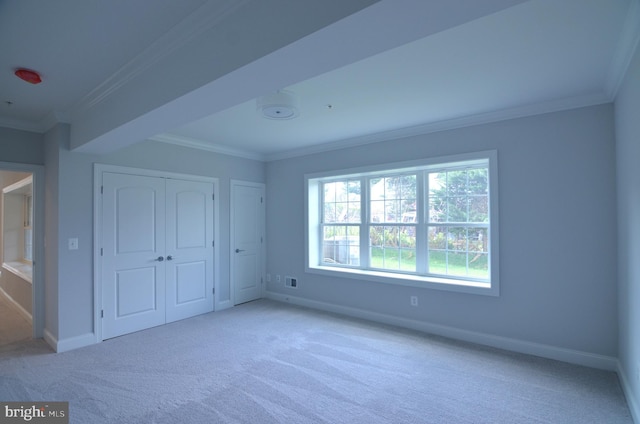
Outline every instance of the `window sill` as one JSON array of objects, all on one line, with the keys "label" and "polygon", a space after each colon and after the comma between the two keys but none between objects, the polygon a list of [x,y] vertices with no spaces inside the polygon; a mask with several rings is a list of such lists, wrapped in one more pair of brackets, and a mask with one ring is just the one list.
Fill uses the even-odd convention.
[{"label": "window sill", "polygon": [[307,272],[326,276],[356,279],[388,284],[411,287],[434,289],[455,292],[486,295],[493,296],[498,296],[499,292],[497,284],[492,284],[488,282],[436,277],[431,276],[427,277],[408,274],[393,273],[381,271],[365,270],[350,268],[323,266],[309,267],[306,270]]},{"label": "window sill", "polygon": [[2,267],[12,273],[30,283],[32,283],[32,264],[18,261],[13,261],[11,262],[6,262],[2,264]]}]

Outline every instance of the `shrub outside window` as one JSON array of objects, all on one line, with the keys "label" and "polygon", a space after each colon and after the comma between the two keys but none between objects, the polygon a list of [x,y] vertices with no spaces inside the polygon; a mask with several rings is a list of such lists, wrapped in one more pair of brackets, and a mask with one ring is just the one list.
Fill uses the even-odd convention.
[{"label": "shrub outside window", "polygon": [[306,176],[307,198],[307,272],[340,273],[344,276],[414,286],[431,287],[498,295],[497,251],[497,153],[493,151],[462,155],[433,160],[395,164],[385,166]]}]

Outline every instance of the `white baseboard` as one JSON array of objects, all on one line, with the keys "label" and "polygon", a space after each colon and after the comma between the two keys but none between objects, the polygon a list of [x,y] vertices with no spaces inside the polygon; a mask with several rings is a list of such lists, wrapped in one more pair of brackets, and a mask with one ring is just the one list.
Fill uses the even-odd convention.
[{"label": "white baseboard", "polygon": [[43,333],[43,337],[45,341],[55,352],[57,348],[57,340],[55,336],[47,329],[44,329]]},{"label": "white baseboard", "polygon": [[215,312],[221,311],[230,308],[234,306],[230,300],[224,300],[226,301],[221,301],[215,304]]},{"label": "white baseboard", "polygon": [[612,371],[617,371],[618,358],[527,341],[465,330],[453,327],[446,326],[359,309],[332,304],[274,292],[267,292],[266,297],[270,299],[283,302],[372,321],[421,331],[427,333],[512,351],[561,361],[594,368]]},{"label": "white baseboard", "polygon": [[636,400],[638,399],[635,395],[627,377],[627,374],[621,363],[618,360],[617,369],[617,373],[629,408],[634,422],[640,424],[640,406]]},{"label": "white baseboard", "polygon": [[29,324],[32,324],[33,319],[31,314],[25,309],[15,300],[0,286],[0,295],[4,297],[19,314],[27,320]]},{"label": "white baseboard", "polygon": [[60,353],[87,346],[97,343],[95,333],[89,333],[82,335],[60,340],[56,339],[49,331],[45,329],[44,332],[44,340],[57,352],[55,353]]}]

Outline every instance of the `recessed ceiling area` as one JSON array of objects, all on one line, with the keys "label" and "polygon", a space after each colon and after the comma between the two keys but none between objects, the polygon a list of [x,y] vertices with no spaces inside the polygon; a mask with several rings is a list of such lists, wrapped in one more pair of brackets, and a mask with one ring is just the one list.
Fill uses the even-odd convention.
[{"label": "recessed ceiling area", "polygon": [[266,120],[256,113],[255,101],[251,100],[166,133],[157,139],[186,144],[227,148],[275,159],[289,155],[331,148],[350,143],[363,143],[391,137],[400,130],[419,132],[440,127],[462,125],[472,118],[492,120],[612,101],[607,85],[614,74],[614,60],[630,5],[629,1],[532,0],[381,53],[285,88],[297,96],[300,110],[298,119],[280,122]]}]

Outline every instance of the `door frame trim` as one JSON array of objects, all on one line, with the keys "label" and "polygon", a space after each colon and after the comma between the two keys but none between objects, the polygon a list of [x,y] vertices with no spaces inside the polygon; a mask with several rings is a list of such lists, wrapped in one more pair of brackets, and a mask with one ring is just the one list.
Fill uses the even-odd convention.
[{"label": "door frame trim", "polygon": [[32,317],[32,337],[35,339],[44,337],[45,317],[45,274],[46,260],[44,252],[45,250],[45,177],[45,171],[44,166],[32,164],[7,162],[0,162],[0,169],[4,171],[23,172],[28,172],[32,174],[33,180],[33,194],[34,228],[33,235],[32,298],[32,309],[31,313]]},{"label": "door frame trim", "polygon": [[235,271],[233,250],[235,234],[234,226],[235,222],[234,219],[235,215],[234,211],[235,203],[235,192],[234,188],[239,185],[260,188],[263,201],[262,206],[261,229],[263,238],[260,251],[261,257],[261,284],[260,293],[261,297],[265,297],[266,291],[265,277],[266,275],[266,245],[267,241],[266,228],[266,184],[233,179],[230,179],[230,203],[229,207],[230,213],[230,223],[229,227],[230,233],[229,243],[230,253],[230,261],[229,265],[230,269],[230,306],[235,306]]},{"label": "door frame trim", "polygon": [[[102,199],[101,195],[102,179],[102,174],[106,172],[142,176],[186,180],[211,183],[214,191],[213,208],[214,219],[213,228],[214,242],[220,233],[219,224],[220,220],[219,213],[219,203],[220,195],[219,178],[199,175],[178,173],[155,170],[98,163],[94,163],[93,214],[93,235],[94,239],[93,248],[94,300],[94,326],[95,343],[103,342],[101,321],[102,299],[102,261],[100,253],[102,242]],[[220,281],[219,242],[217,247],[214,243],[213,251],[214,271],[213,275],[214,281],[214,311],[216,310]]]}]

